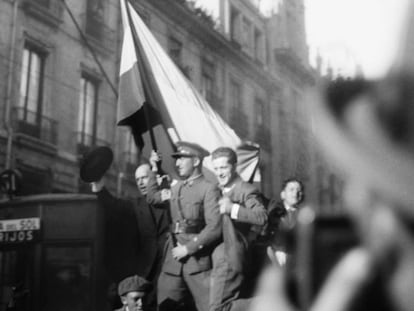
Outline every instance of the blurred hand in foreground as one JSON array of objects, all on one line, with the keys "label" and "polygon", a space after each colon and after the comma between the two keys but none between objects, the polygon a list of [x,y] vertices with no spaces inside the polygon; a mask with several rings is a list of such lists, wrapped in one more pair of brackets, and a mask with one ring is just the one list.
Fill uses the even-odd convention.
[{"label": "blurred hand in foreground", "polygon": [[[369,281],[372,270],[372,266],[370,257],[367,251],[361,248],[356,248],[346,254],[333,270],[316,298],[310,311],[346,311],[362,287]],[[257,296],[253,301],[249,311],[296,311],[295,307],[288,300],[285,288],[285,268],[279,266],[274,251],[269,247],[266,252],[272,263],[263,273],[258,287]]]}]

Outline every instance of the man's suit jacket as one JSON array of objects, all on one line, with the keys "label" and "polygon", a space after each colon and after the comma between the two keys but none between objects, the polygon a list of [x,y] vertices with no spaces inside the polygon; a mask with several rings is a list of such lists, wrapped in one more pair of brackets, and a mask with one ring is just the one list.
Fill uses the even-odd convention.
[{"label": "man's suit jacket", "polygon": [[267,231],[268,238],[269,238],[271,243],[279,250],[283,251],[287,251],[288,244],[295,226],[297,222],[297,216],[298,208],[288,211],[284,205],[283,201],[279,200],[272,200],[269,204],[269,219]]},{"label": "man's suit jacket", "polygon": [[[190,181],[177,181],[171,188],[170,211],[172,224],[185,220],[192,222],[202,223],[203,227],[199,233],[180,233],[175,235],[176,240],[182,245],[187,247],[189,254],[188,258],[178,261],[172,257],[171,251],[174,246],[174,242],[171,235],[167,243],[163,271],[175,275],[180,275],[184,263],[189,274],[210,270],[212,265],[210,256],[214,246],[217,245],[221,235],[221,219],[219,211],[218,202],[220,196],[219,189],[201,175]],[[155,178],[151,177],[149,182],[147,199],[153,203],[160,203],[160,197]]]},{"label": "man's suit jacket", "polygon": [[263,204],[261,193],[251,184],[244,181],[238,176],[237,176],[232,184],[223,189],[223,195],[229,198],[232,202],[240,205],[236,219],[231,219],[228,214],[223,215],[223,239],[227,258],[234,269],[242,271],[244,268],[246,263],[248,246],[250,241],[249,236],[252,225],[263,226],[266,224],[267,218],[267,214],[266,209]]},{"label": "man's suit jacket", "polygon": [[113,197],[105,188],[97,193],[99,202],[103,205],[104,209],[105,231],[105,257],[106,265],[113,280],[117,282],[126,277],[137,274],[152,281],[157,276],[154,272],[161,264],[162,258],[162,254],[169,228],[168,210],[162,206],[155,207],[147,203],[145,197],[139,197],[135,200],[124,200]]}]

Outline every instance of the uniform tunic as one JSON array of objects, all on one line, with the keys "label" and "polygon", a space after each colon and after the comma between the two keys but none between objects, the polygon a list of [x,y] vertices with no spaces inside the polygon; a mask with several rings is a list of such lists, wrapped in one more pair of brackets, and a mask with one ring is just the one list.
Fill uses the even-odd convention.
[{"label": "uniform tunic", "polygon": [[[164,262],[158,285],[158,300],[162,311],[163,305],[171,307],[171,301],[180,303],[188,293],[187,288],[193,297],[198,310],[208,310],[209,298],[209,282],[210,271],[212,267],[211,256],[212,251],[221,238],[221,220],[218,203],[220,195],[219,189],[213,184],[206,180],[202,174],[188,181],[178,181],[171,188],[170,212],[172,224],[187,223],[192,227],[195,223],[201,227],[198,233],[188,233],[184,232],[171,235],[167,242]],[[172,250],[177,242],[188,247],[188,256],[178,261],[172,257]],[[148,196],[149,202],[160,202],[160,193],[155,185],[155,178],[150,178]]]}]

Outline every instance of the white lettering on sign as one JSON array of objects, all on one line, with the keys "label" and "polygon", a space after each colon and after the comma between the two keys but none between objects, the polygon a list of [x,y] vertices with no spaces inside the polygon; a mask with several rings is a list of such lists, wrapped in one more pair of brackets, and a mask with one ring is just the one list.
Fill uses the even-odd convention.
[{"label": "white lettering on sign", "polygon": [[16,219],[0,220],[0,232],[22,231],[39,230],[40,230],[40,218],[26,218],[22,219]]},{"label": "white lettering on sign", "polygon": [[27,231],[23,231],[5,232],[0,232],[0,243],[11,243],[28,242],[33,240],[34,238],[32,229]]}]

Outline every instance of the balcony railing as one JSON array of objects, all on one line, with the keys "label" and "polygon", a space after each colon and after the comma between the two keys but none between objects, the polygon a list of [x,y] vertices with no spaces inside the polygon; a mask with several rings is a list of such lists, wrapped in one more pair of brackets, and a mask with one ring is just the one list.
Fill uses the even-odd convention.
[{"label": "balcony railing", "polygon": [[15,107],[13,111],[13,117],[15,132],[27,135],[38,139],[51,144],[56,145],[57,143],[57,136],[58,122],[48,117],[43,116],[37,112],[30,111],[22,107]]}]

